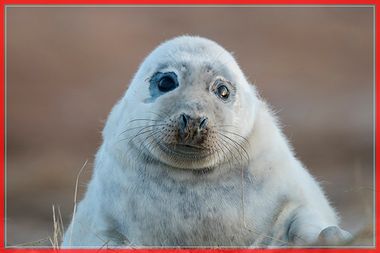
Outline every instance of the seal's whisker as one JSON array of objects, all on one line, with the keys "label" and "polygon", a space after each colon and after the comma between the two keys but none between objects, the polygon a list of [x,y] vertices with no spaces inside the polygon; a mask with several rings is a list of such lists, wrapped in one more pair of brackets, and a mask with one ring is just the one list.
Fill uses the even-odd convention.
[{"label": "seal's whisker", "polygon": [[236,159],[232,152],[231,153],[225,143],[219,141],[217,142],[219,147],[221,147],[221,149],[224,155],[225,159],[223,161],[227,160],[229,165],[229,170],[233,170],[234,169],[233,166],[232,162]]},{"label": "seal's whisker", "polygon": [[[150,138],[157,134],[157,133],[161,133],[159,132],[161,131],[158,130],[154,131],[155,132],[148,134],[145,138],[144,137],[142,142],[141,142],[139,150],[140,150],[138,157],[138,160],[143,152],[142,146],[144,145],[144,146],[147,150],[147,146],[146,143],[149,139]],[[153,140],[150,141],[153,142]]]},{"label": "seal's whisker", "polygon": [[148,128],[151,127],[163,126],[167,124],[154,124],[152,125],[138,126],[126,129],[127,130],[122,131],[119,135],[121,135],[129,131],[137,129],[143,130]]},{"label": "seal's whisker", "polygon": [[130,144],[131,141],[137,137],[148,132],[154,131],[154,129],[150,129],[142,132],[140,132],[136,134],[130,138],[124,138],[118,141],[119,142],[128,140],[128,144]]},{"label": "seal's whisker", "polygon": [[228,149],[225,144],[219,141],[216,142],[216,143],[223,153],[225,157],[226,158],[222,161],[224,162],[226,160],[228,161],[229,169],[229,170],[233,170],[232,161],[230,161],[234,159],[232,152],[228,152],[224,149],[222,148],[224,148]]},{"label": "seal's whisker", "polygon": [[236,136],[242,139],[243,141],[244,139],[243,143],[244,141],[248,146],[249,144],[249,143],[248,139],[242,136],[241,135],[234,132],[228,131],[222,129],[220,130],[219,131],[219,132],[228,133]]},{"label": "seal's whisker", "polygon": [[[229,148],[231,147],[230,143],[229,143],[225,140],[223,138],[219,139],[221,140],[226,144],[224,144],[220,142],[220,144],[222,144],[228,151],[230,155],[229,157],[234,159],[237,163],[239,163],[239,159],[235,156],[235,152],[234,152]],[[232,165],[230,164],[231,169],[232,169]],[[228,159],[229,161],[230,163],[230,159]]]},{"label": "seal's whisker", "polygon": [[[153,153],[153,149],[157,148],[159,146],[153,144],[156,144],[154,140],[150,140],[150,142],[146,145],[145,146],[147,150],[151,153]],[[158,132],[154,133],[154,135],[158,133],[163,133],[160,131],[156,131]],[[149,140],[147,139],[145,139],[145,142]],[[152,135],[151,137],[153,137]]]},{"label": "seal's whisker", "polygon": [[[150,127],[145,127],[147,128],[139,129],[139,133],[138,131],[134,136],[132,136],[129,138],[124,138],[119,140],[118,142],[123,141],[130,139],[133,139],[135,136],[140,134],[141,132],[142,134],[142,130],[148,129]],[[120,136],[122,134],[121,132]],[[154,129],[149,129],[152,130]]]},{"label": "seal's whisker", "polygon": [[[170,117],[170,116],[167,112],[161,111],[159,111],[159,113],[151,111],[149,111],[145,113],[150,113],[155,115],[161,118],[164,118],[164,116]],[[162,115],[163,112],[164,115]]]},{"label": "seal's whisker", "polygon": [[235,144],[235,147],[237,144],[237,148],[239,151],[239,147],[238,149],[239,146],[240,148],[240,150],[244,152],[245,156],[245,157],[247,160],[248,162],[250,159],[249,155],[247,151],[241,144],[224,134],[220,132],[216,132],[220,135],[228,139],[234,144]]},{"label": "seal's whisker", "polygon": [[169,112],[161,110],[160,111],[159,110],[160,114],[164,114],[166,116],[170,118],[172,116]]},{"label": "seal's whisker", "polygon": [[147,130],[146,130],[142,132],[140,132],[134,135],[129,142],[130,142],[134,139],[142,135],[155,131],[155,129],[149,129]]},{"label": "seal's whisker", "polygon": [[[152,145],[155,143],[154,140],[149,138],[153,138],[155,135],[163,133],[158,129],[156,129],[156,130],[146,134],[148,135],[144,137],[146,138],[142,138],[142,142],[140,146],[138,158],[144,153],[143,149],[141,148],[143,144],[145,148],[145,149],[152,153],[153,149],[156,148],[157,148],[157,145]],[[152,161],[154,161],[154,159],[150,157],[151,162]],[[147,157],[143,157],[146,159],[148,159],[149,157],[148,155]],[[146,170],[146,165],[145,168]],[[153,146],[153,148],[151,147]]]},{"label": "seal's whisker", "polygon": [[[158,130],[157,131],[151,134],[145,138],[144,139],[144,143],[149,141],[150,142],[146,145],[144,146],[149,150],[151,149],[149,148],[155,144],[157,144],[154,139],[153,136],[154,138],[156,134],[162,134],[162,131]],[[152,138],[150,141],[149,138]]]},{"label": "seal's whisker", "polygon": [[[141,128],[132,139],[136,137],[136,135],[138,135],[143,131],[146,129],[149,129],[147,128],[152,127],[151,131],[152,130],[156,129],[155,128],[155,127],[160,126],[166,125],[164,124],[152,124],[154,125],[142,126]],[[138,126],[137,128],[139,128]]]},{"label": "seal's whisker", "polygon": [[134,119],[130,121],[127,122],[130,123],[137,121],[148,121],[159,122],[163,122],[163,120],[158,120],[150,119],[140,118],[136,118],[138,119]]},{"label": "seal's whisker", "polygon": [[[221,135],[220,136],[222,141],[223,141],[228,144],[228,146],[232,148],[234,152],[235,150],[238,155],[239,155],[241,160],[238,159],[234,159],[238,162],[239,162],[245,159],[245,158],[240,151],[241,151],[238,146],[237,146],[229,139],[225,138],[225,136]],[[236,158],[235,155],[234,157]],[[231,150],[230,152],[232,152]]]},{"label": "seal's whisker", "polygon": [[[213,166],[213,167],[217,165],[217,161],[222,161],[219,151],[220,151],[220,149],[214,148],[211,149],[214,155],[215,156],[215,153],[218,157],[218,158],[214,163],[212,166]],[[216,145],[212,145],[213,147]],[[213,158],[215,161],[215,157]]]},{"label": "seal's whisker", "polygon": [[218,129],[228,127],[232,127],[238,130],[240,130],[238,126],[234,125],[230,125],[224,124],[222,125],[214,125],[211,127]]}]

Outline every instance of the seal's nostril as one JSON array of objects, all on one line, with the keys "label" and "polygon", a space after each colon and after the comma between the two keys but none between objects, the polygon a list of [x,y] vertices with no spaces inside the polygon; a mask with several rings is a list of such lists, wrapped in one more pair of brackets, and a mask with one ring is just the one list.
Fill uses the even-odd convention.
[{"label": "seal's nostril", "polygon": [[183,114],[180,115],[179,120],[180,118],[179,123],[181,124],[179,124],[181,129],[185,129],[187,127],[189,119],[189,116],[183,113]]},{"label": "seal's nostril", "polygon": [[207,126],[208,122],[208,118],[206,117],[201,117],[200,119],[200,123],[199,128],[201,129],[205,129]]}]

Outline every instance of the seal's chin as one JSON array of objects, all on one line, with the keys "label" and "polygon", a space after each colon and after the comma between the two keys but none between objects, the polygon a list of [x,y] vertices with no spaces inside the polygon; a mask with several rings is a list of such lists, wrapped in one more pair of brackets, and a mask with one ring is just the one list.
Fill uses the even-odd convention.
[{"label": "seal's chin", "polygon": [[196,145],[182,144],[167,144],[159,143],[158,145],[160,152],[159,159],[165,163],[169,164],[169,165],[183,169],[199,170],[203,170],[204,168],[209,166],[209,159],[208,158],[212,155],[211,151],[201,146]]}]

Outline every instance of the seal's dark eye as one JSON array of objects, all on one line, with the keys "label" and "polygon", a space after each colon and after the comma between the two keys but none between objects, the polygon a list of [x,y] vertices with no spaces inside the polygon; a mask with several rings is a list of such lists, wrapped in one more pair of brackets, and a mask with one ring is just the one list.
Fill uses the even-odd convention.
[{"label": "seal's dark eye", "polygon": [[219,97],[224,100],[227,100],[229,98],[230,92],[226,85],[220,85],[219,87],[218,85],[216,92]]},{"label": "seal's dark eye", "polygon": [[169,73],[165,74],[158,80],[158,89],[162,92],[166,92],[170,91],[174,89],[178,86],[177,80],[174,78],[177,78]]}]

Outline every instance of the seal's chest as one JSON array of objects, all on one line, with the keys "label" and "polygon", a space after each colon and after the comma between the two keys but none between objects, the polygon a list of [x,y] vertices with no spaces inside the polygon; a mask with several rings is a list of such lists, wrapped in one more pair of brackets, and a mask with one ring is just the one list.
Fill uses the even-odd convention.
[{"label": "seal's chest", "polygon": [[147,190],[138,203],[139,207],[130,210],[135,218],[133,222],[137,230],[142,231],[144,236],[137,240],[146,245],[197,245],[201,246],[210,245],[228,245],[245,244],[245,240],[250,237],[242,235],[248,232],[243,230],[243,211],[241,201],[241,191],[235,187],[207,186],[176,185],[171,187],[169,191],[167,187],[145,188],[150,190]]}]

